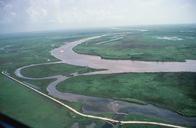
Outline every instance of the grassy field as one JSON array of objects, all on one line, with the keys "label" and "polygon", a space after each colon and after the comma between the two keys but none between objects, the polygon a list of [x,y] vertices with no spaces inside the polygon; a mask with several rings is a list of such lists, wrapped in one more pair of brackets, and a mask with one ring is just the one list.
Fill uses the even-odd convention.
[{"label": "grassy field", "polygon": [[87,95],[113,98],[118,99],[118,98],[126,100],[126,101],[134,99],[150,103],[169,108],[175,111],[177,111],[185,115],[196,116],[196,97],[195,93],[196,73],[130,73],[128,74],[122,74],[104,75],[84,76],[74,77],[67,80],[61,83],[57,87],[57,89],[63,92],[72,92]]},{"label": "grassy field", "polygon": [[[96,127],[94,128],[98,128],[106,126],[103,122],[95,120],[84,118],[79,117],[76,115],[66,110],[66,109],[50,100],[47,99],[16,83],[15,82],[0,75],[0,80],[2,84],[0,87],[0,104],[1,112],[31,127],[36,128],[41,128],[45,127],[50,128],[66,128],[70,127],[76,122],[80,124],[80,127],[85,127],[93,122],[96,123]],[[138,120],[153,121],[157,121],[162,122],[161,120],[135,115],[130,115],[123,118],[126,120]],[[70,105],[77,109],[77,110],[81,110],[80,105],[66,102],[66,104]],[[127,127],[125,128],[134,127],[144,127],[144,126],[136,125],[125,125],[127,126],[122,126],[122,128]],[[152,126],[145,126],[146,127],[154,127]],[[108,116],[111,117],[111,115]]]},{"label": "grassy field", "polygon": [[47,60],[53,61],[57,61],[57,59],[51,56],[49,52],[54,48],[59,46],[63,44],[63,42],[67,40],[69,41],[76,39],[80,37],[67,37],[65,33],[65,35],[51,34],[29,34],[25,35],[21,35],[5,36],[0,35],[0,48],[1,46],[0,52],[1,56],[0,57],[0,63],[1,69],[4,69],[10,71],[8,72],[12,72],[17,68],[26,65],[34,63],[41,63],[49,61]]},{"label": "grassy field", "polygon": [[[84,118],[79,117],[76,115],[68,111],[68,110],[61,106],[48,99],[43,97],[32,91],[14,82],[9,79],[0,77],[1,82],[0,91],[0,108],[1,112],[31,127],[38,128],[65,128],[70,127],[72,126],[74,122],[78,122],[81,126],[82,127],[84,127],[92,122],[94,122],[97,124],[97,128],[104,124],[101,122]],[[66,103],[69,104],[71,103]]]},{"label": "grassy field", "polygon": [[[50,76],[57,75],[63,75],[68,76],[72,73],[76,73],[75,72],[79,73],[90,72],[95,70],[85,67],[74,66],[66,64],[49,64],[51,65],[46,65],[36,66],[24,69],[21,71],[24,76],[27,76],[37,78]],[[47,79],[45,80],[25,80],[27,82],[34,85],[41,91],[47,93],[47,91],[46,89],[49,83],[53,82],[56,79]],[[22,80],[23,82],[23,79],[21,79]]]},{"label": "grassy field", "polygon": [[[74,114],[69,112],[57,104],[33,92],[6,78],[0,74],[0,112],[1,112],[9,116],[26,124],[31,127],[38,128],[48,127],[49,128],[60,128],[71,127],[74,122],[78,122],[82,128],[88,125],[94,121],[97,125],[96,127],[100,127],[104,123],[79,117]],[[40,33],[36,34],[2,35],[0,37],[0,71],[5,70],[12,74],[17,68],[22,66],[27,65],[34,63],[44,63],[49,61],[59,61],[50,55],[50,50],[63,44],[63,42],[76,40],[88,36],[85,34],[74,34],[60,33],[56,33]],[[60,65],[61,68],[67,68],[64,70],[72,72],[71,70],[82,72],[84,70],[88,70],[85,68],[81,69],[78,67],[70,66],[66,66]],[[49,73],[52,73],[48,75],[55,75],[55,71],[61,73],[63,71],[53,69],[54,74],[47,70],[44,71],[47,73],[38,73],[43,76]],[[39,86],[44,85],[40,88],[44,89],[49,81],[37,81]],[[78,103],[66,103],[78,109],[80,109],[80,104],[78,107]],[[31,74],[37,75],[37,70]],[[55,69],[57,67],[53,65]],[[50,65],[48,68],[50,69]]]},{"label": "grassy field", "polygon": [[[195,83],[196,73],[140,73],[142,74],[133,73],[129,74],[102,75],[77,77],[69,79],[58,86],[59,90],[67,92],[73,92],[81,94],[119,99],[139,103],[143,103],[147,102],[166,107],[187,115],[196,116],[196,106]],[[163,36],[168,33],[168,29],[164,29],[164,31],[160,31],[159,28],[149,28],[150,31],[142,32],[134,30],[108,31],[106,33],[121,33],[119,34],[113,35],[90,41],[80,45],[73,50],[79,52],[99,55],[106,58],[119,59],[153,60],[170,61],[168,60],[184,61],[184,59],[196,59],[195,46],[195,39],[189,38],[195,36],[190,33],[183,33],[177,37],[185,39],[177,41],[159,40],[154,37],[159,36]],[[70,127],[74,122],[78,122],[83,127],[92,122],[96,122],[98,127],[102,126],[104,122],[98,122],[78,117],[67,111],[60,106],[40,96],[0,75],[0,112],[4,113],[30,126],[38,128],[45,127],[53,128]],[[56,32],[54,33],[37,33],[29,34],[7,35],[0,35],[0,71],[5,70],[13,75],[14,71],[19,67],[31,64],[59,61],[50,55],[50,50],[63,44],[63,42],[73,41],[85,37],[95,35],[88,33],[72,33]],[[31,67],[21,71],[24,75],[32,77],[42,77],[60,74],[67,75],[67,73],[76,72],[87,72],[93,70],[85,67],[78,67],[69,65],[57,64],[51,64],[53,65]],[[39,81],[27,81],[39,87],[41,91],[46,92],[46,87],[51,80],[41,80]],[[155,120],[140,116],[130,115],[125,119]],[[80,110],[81,105],[75,103],[67,103]],[[128,33],[127,34],[124,39],[119,39],[122,33]],[[169,32],[169,35],[176,36],[176,30]],[[71,82],[73,86],[69,86]],[[98,35],[102,34],[100,31]]]},{"label": "grassy field", "polygon": [[74,48],[75,52],[82,53],[101,56],[102,58],[113,59],[130,59],[135,60],[158,61],[183,61],[186,59],[196,59],[196,37],[195,39],[196,29],[192,26],[186,26],[188,27],[181,26],[177,27],[173,26],[167,27],[161,26],[163,27],[146,27],[142,28],[150,31],[143,31],[139,29],[124,29],[112,32],[106,36],[98,39],[91,40],[85,43],[79,45]]},{"label": "grassy field", "polygon": [[49,64],[51,65],[46,65],[36,66],[28,68],[23,69],[21,72],[24,76],[35,77],[43,77],[55,75],[69,75],[71,73],[78,72],[76,73],[81,73],[94,71],[95,70],[85,67],[74,66],[66,64]]}]

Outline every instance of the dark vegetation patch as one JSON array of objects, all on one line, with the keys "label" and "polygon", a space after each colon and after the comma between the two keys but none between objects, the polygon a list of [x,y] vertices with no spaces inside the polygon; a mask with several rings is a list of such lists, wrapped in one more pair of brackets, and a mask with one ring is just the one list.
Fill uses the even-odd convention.
[{"label": "dark vegetation patch", "polygon": [[[71,78],[58,85],[57,89],[63,92],[70,92],[87,95],[112,98],[116,99],[117,98],[124,99],[128,98],[132,99],[136,99],[142,101],[171,109],[180,113],[184,115],[195,116],[196,114],[196,97],[195,93],[196,85],[196,73],[129,73],[125,74],[101,75],[87,76],[82,76]],[[71,85],[68,83],[72,83]]]},{"label": "dark vegetation patch", "polygon": [[[187,29],[187,28],[176,28],[170,29],[172,28],[162,27],[156,27],[152,28],[146,28],[150,31],[144,32],[140,32],[133,30],[129,30],[130,34],[125,34],[123,31],[117,32],[122,34],[115,34],[115,31],[112,35],[110,32],[110,35],[104,36],[98,39],[88,41],[88,43],[84,43],[79,45],[74,48],[74,51],[81,53],[93,55],[97,55],[107,59],[131,59],[135,60],[158,61],[185,61],[185,59],[196,59],[196,39],[194,35],[195,33],[196,35],[196,31],[195,29],[190,33],[191,32],[186,32],[182,33],[181,30],[187,31]],[[175,37],[183,39],[181,40],[171,40],[157,39],[157,37]],[[101,44],[96,44],[100,42],[109,40],[113,38],[120,38],[118,37],[123,37],[122,39]],[[188,29],[192,29],[194,28],[189,27]],[[137,53],[141,53],[142,54],[137,54]],[[187,38],[190,37],[192,38]]]},{"label": "dark vegetation patch", "polygon": [[73,65],[63,64],[48,64],[50,65],[45,65],[35,66],[23,69],[22,72],[22,73],[24,76],[35,77],[35,78],[51,76],[58,75],[63,75],[67,76],[71,74],[72,73],[77,73],[75,72],[80,73],[89,72],[96,71],[87,67],[71,66]]}]

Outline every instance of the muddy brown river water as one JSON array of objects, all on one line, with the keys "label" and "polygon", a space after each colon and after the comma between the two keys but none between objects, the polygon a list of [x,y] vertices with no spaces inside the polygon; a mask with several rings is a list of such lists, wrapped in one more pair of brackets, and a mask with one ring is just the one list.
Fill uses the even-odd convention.
[{"label": "muddy brown river water", "polygon": [[173,111],[163,108],[158,107],[151,104],[146,104],[144,105],[122,101],[106,98],[87,96],[71,93],[61,92],[56,89],[56,86],[61,82],[65,80],[71,78],[63,75],[49,76],[42,78],[32,78],[21,75],[21,70],[35,66],[45,65],[59,63],[64,63],[78,66],[82,66],[89,67],[95,69],[104,69],[106,70],[85,73],[77,75],[85,75],[106,74],[117,73],[140,72],[196,72],[196,60],[187,60],[184,62],[150,62],[142,61],[120,60],[111,60],[103,59],[98,56],[79,54],[71,50],[76,46],[86,41],[97,38],[99,38],[102,36],[94,36],[96,37],[91,37],[68,43],[62,46],[51,51],[51,55],[62,61],[58,62],[54,62],[39,64],[34,64],[22,67],[17,69],[14,73],[19,77],[25,79],[35,80],[48,79],[56,79],[48,85],[47,89],[48,93],[54,97],[64,100],[72,102],[79,102],[84,104],[82,109],[84,113],[98,114],[106,112],[110,112],[118,114],[136,114],[143,115],[149,117],[153,117],[162,119],[168,122],[183,125],[193,126],[196,127],[196,117],[186,117],[179,114]]},{"label": "muddy brown river water", "polygon": [[95,69],[107,69],[104,71],[100,71],[92,73],[90,74],[105,74],[118,73],[137,72],[196,72],[196,60],[187,60],[184,62],[158,62],[142,61],[122,60],[114,60],[102,59],[102,58],[98,56],[79,54],[77,53],[72,50],[74,47],[86,41],[93,39],[99,38],[102,36],[95,36],[97,37],[92,37],[69,43],[67,43],[64,45],[51,51],[51,55],[52,55],[67,64],[75,65],[80,66],[84,66],[89,67]]}]

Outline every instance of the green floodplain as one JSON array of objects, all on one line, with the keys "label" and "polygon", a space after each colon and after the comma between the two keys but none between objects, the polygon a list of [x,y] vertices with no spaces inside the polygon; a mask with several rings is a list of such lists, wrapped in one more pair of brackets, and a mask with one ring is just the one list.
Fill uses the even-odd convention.
[{"label": "green floodplain", "polygon": [[[159,61],[185,61],[185,59],[196,59],[196,26],[151,26],[143,28],[129,27],[116,30],[110,29],[97,30],[93,32],[89,31],[85,32],[58,32],[17,34],[5,35],[0,35],[0,71],[5,70],[14,76],[14,71],[21,66],[38,63],[59,61],[50,55],[50,50],[60,46],[65,42],[73,41],[76,40],[94,35],[108,34],[109,35],[99,39],[89,41],[74,48],[75,52],[98,55],[104,58],[115,59],[129,59],[136,60]],[[176,111],[187,116],[196,116],[196,96],[195,92],[196,86],[196,73],[128,73],[124,74],[99,75],[89,76],[80,76],[71,78],[61,83],[57,87],[57,89],[63,92],[72,92],[77,94],[81,94],[93,96],[113,98],[130,102],[142,103],[149,103]],[[96,127],[104,127],[106,123],[99,121],[82,118],[70,112],[59,105],[39,95],[0,75],[0,112],[1,112],[32,127],[40,128],[44,127],[59,128],[71,127],[77,121],[81,127],[85,127],[93,122],[97,123]],[[66,75],[66,74],[74,72],[88,72],[93,70],[86,67],[79,67],[63,64],[51,64],[53,65],[31,67],[21,71],[24,75],[32,77],[41,77],[60,74]],[[46,92],[46,87],[50,80],[39,80],[37,81],[27,80],[25,81],[41,87],[41,91]],[[136,115],[130,115],[123,118],[127,119],[138,120],[162,121],[162,120]],[[81,104],[77,103],[64,102],[81,111]],[[107,113],[106,113],[105,116],[112,117],[115,116]]]},{"label": "green floodplain", "polygon": [[180,28],[176,26],[164,26],[160,27],[156,27],[138,28],[123,29],[123,31],[120,29],[113,35],[104,36],[104,37],[88,41],[79,45],[74,48],[75,52],[82,53],[101,56],[102,58],[113,59],[129,59],[134,60],[157,61],[183,61],[186,59],[196,59],[195,35],[195,31],[190,28]]}]

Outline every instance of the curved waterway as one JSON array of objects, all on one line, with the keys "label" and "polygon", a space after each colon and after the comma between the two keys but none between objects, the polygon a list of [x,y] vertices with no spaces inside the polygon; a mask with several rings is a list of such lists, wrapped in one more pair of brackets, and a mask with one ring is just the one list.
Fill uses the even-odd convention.
[{"label": "curved waterway", "polygon": [[196,72],[196,60],[187,60],[184,62],[158,62],[142,61],[122,60],[116,60],[102,59],[102,58],[98,56],[79,54],[77,53],[72,50],[74,47],[86,41],[93,39],[99,38],[102,36],[97,36],[93,37],[87,38],[77,41],[71,42],[72,43],[67,43],[64,45],[51,51],[51,55],[52,55],[67,64],[69,64],[79,66],[84,66],[89,67],[95,69],[105,69],[107,70],[90,73],[93,74],[104,74],[119,73],[138,72]]},{"label": "curved waterway", "polygon": [[61,60],[60,62],[54,62],[39,64],[33,64],[19,68],[14,73],[19,77],[25,79],[35,80],[48,79],[56,79],[48,85],[47,89],[48,93],[54,97],[67,101],[74,102],[79,102],[83,104],[82,112],[96,114],[107,112],[110,112],[118,114],[138,114],[143,115],[149,117],[153,117],[162,119],[168,122],[183,125],[196,126],[196,118],[192,117],[186,117],[179,114],[173,111],[162,108],[149,104],[144,105],[122,101],[107,98],[103,98],[90,96],[81,95],[72,93],[66,93],[58,91],[56,87],[59,83],[71,77],[60,75],[51,76],[40,78],[32,78],[21,75],[21,70],[35,66],[45,65],[59,63],[63,63],[80,66],[85,66],[96,69],[105,69],[105,70],[86,73],[77,75],[83,75],[106,74],[116,73],[133,72],[190,72],[196,72],[196,60],[188,60],[185,62],[148,62],[142,61],[120,60],[109,60],[103,59],[99,56],[95,56],[79,54],[75,53],[72,49],[77,45],[89,40],[101,37],[100,35],[95,37],[87,38],[72,42],[64,45],[51,51],[51,54],[55,57]]}]

